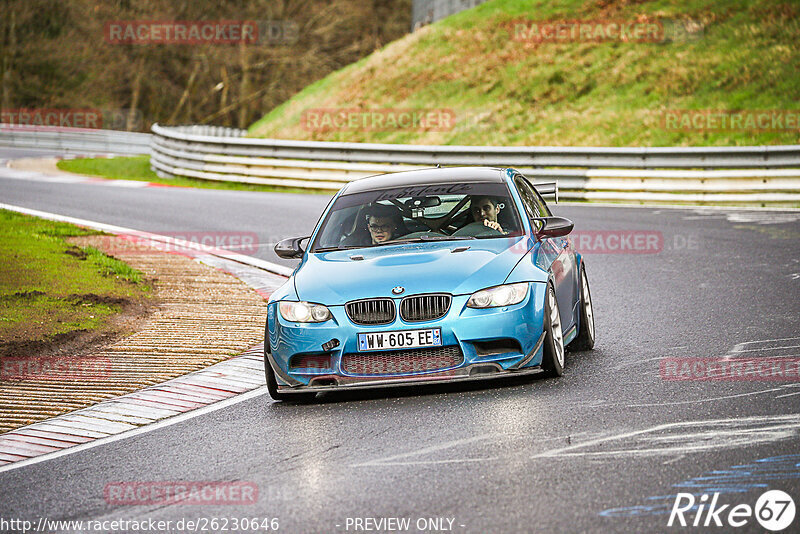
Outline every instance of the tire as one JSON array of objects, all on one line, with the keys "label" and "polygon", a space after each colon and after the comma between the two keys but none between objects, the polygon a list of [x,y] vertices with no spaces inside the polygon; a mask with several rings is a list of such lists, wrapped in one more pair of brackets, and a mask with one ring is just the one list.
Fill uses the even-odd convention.
[{"label": "tire", "polygon": [[583,351],[592,349],[595,342],[595,328],[592,303],[591,295],[589,286],[583,263],[581,263],[580,276],[580,329],[577,336],[568,346],[569,350],[574,351]]},{"label": "tire", "polygon": [[549,282],[545,303],[544,333],[545,337],[543,348],[543,355],[542,366],[545,376],[552,377],[563,376],[565,350],[563,343],[563,334],[561,326],[561,320],[557,304],[554,287]]},{"label": "tire", "polygon": [[266,382],[269,395],[273,400],[280,401],[309,402],[316,397],[316,393],[312,392],[300,393],[287,393],[279,391],[274,371],[269,361],[268,355],[271,349],[269,339],[269,333],[267,328],[264,345],[264,365]]}]

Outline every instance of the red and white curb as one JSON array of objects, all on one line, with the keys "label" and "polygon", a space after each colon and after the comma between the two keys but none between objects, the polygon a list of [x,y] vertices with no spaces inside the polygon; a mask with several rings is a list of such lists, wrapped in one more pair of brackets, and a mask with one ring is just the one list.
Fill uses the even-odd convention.
[{"label": "red and white curb", "polygon": [[128,394],[40,422],[29,425],[0,435],[0,467],[0,471],[15,467],[14,463],[28,460],[131,431],[153,423],[211,405],[264,386],[263,347],[262,343],[237,356],[204,369]]},{"label": "red and white curb", "polygon": [[[206,368],[157,385],[17,429],[0,435],[0,472],[81,450],[116,439],[121,439],[189,418],[264,394],[263,342],[239,355]],[[292,269],[238,253],[151,233],[0,203],[0,208],[52,220],[69,223],[118,235],[165,251],[190,257],[235,276],[266,298],[286,281]]]},{"label": "red and white curb", "polygon": [[10,162],[6,162],[0,168],[0,177],[5,178],[22,180],[55,183],[85,184],[92,185],[100,185],[112,187],[131,188],[172,187],[181,187],[173,185],[134,180],[97,178],[65,172],[57,172],[48,173],[15,169],[8,166]]}]

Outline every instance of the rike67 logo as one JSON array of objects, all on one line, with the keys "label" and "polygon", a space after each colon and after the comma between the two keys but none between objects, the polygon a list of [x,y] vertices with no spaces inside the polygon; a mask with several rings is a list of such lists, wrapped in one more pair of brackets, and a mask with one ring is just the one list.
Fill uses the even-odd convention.
[{"label": "rike67 logo", "polygon": [[714,493],[712,497],[705,493],[699,496],[689,493],[677,493],[667,524],[668,527],[677,526],[709,527],[714,526],[718,527],[737,528],[750,524],[753,518],[759,523],[762,528],[775,532],[781,531],[792,525],[796,513],[795,504],[791,496],[780,490],[769,490],[762,494],[757,500],[754,507],[748,504],[718,504],[720,493]]}]

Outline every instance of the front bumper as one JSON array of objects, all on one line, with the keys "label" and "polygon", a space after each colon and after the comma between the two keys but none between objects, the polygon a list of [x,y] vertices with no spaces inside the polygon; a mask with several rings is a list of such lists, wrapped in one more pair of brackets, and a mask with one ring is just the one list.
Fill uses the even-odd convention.
[{"label": "front bumper", "polygon": [[[514,374],[532,374],[540,371],[542,356],[545,284],[531,282],[528,294],[521,303],[507,307],[487,309],[474,309],[465,307],[469,295],[454,296],[447,315],[435,321],[406,323],[398,316],[391,324],[376,326],[361,326],[351,322],[342,306],[328,306],[334,318],[324,323],[305,324],[288,322],[279,315],[277,302],[270,302],[268,309],[268,335],[272,351],[267,357],[275,372],[279,389],[284,392],[304,392],[454,382],[492,378]],[[345,354],[358,354],[357,333],[427,329],[440,327],[443,347],[459,347],[464,360],[448,367],[416,372],[373,374],[358,374],[346,371],[341,364]],[[325,358],[329,363],[320,368],[306,368],[290,367],[291,358],[299,355]],[[505,346],[517,347],[493,353],[489,348],[494,340]],[[338,339],[339,345],[330,351],[323,350],[323,344]],[[400,298],[395,303],[398,310]]]}]

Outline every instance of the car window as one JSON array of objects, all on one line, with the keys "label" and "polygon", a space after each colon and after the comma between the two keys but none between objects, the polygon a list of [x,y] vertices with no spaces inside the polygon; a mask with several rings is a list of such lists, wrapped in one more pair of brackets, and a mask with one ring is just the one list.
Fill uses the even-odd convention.
[{"label": "car window", "polygon": [[552,216],[552,213],[540,193],[533,187],[530,188],[533,190],[535,201],[539,209],[539,213],[544,217]]},{"label": "car window", "polygon": [[537,230],[541,229],[542,222],[533,219],[547,216],[546,208],[542,209],[539,198],[536,192],[521,175],[516,175],[514,179],[516,186],[526,210],[528,217],[532,219],[532,223]]},{"label": "car window", "polygon": [[356,248],[394,243],[399,241],[417,241],[479,239],[521,235],[522,229],[521,221],[506,185],[502,183],[456,183],[398,187],[393,189],[363,192],[338,197],[323,221],[310,252],[344,248]]},{"label": "car window", "polygon": [[515,182],[519,193],[529,217],[541,217],[537,200],[536,195],[532,187],[521,176],[517,175],[515,178]]}]

